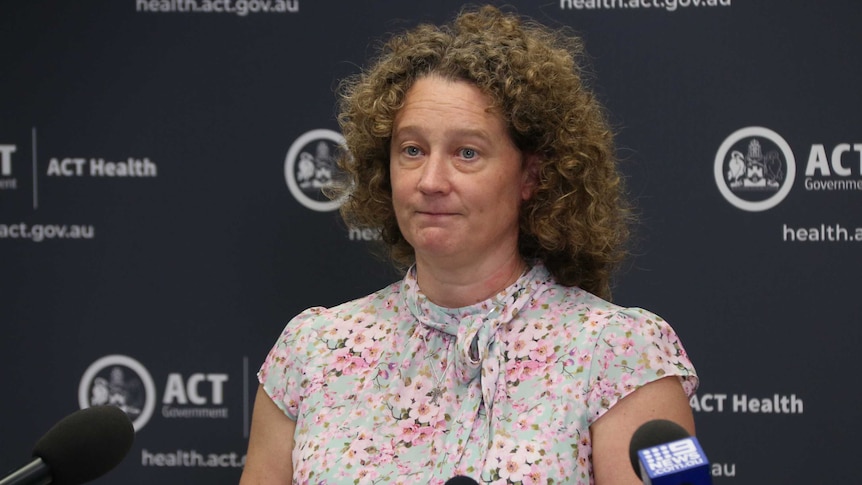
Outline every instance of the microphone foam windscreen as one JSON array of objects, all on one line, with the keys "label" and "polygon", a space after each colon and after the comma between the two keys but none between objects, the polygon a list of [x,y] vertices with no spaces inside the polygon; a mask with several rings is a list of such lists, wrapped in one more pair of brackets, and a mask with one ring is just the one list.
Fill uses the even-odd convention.
[{"label": "microphone foam windscreen", "polygon": [[453,477],[446,481],[444,485],[478,485],[477,481],[471,478],[466,476],[459,475]]},{"label": "microphone foam windscreen", "polygon": [[683,427],[673,421],[661,419],[657,419],[646,422],[637,429],[631,438],[629,450],[631,464],[637,476],[642,479],[638,455],[638,451],[644,449],[679,440],[691,436]]},{"label": "microphone foam windscreen", "polygon": [[49,468],[53,477],[51,485],[78,485],[92,480],[104,474],[119,464],[128,452],[134,439],[134,429],[128,416],[116,406],[95,406],[70,414],[54,425],[37,443],[33,451],[33,456],[41,458]]}]

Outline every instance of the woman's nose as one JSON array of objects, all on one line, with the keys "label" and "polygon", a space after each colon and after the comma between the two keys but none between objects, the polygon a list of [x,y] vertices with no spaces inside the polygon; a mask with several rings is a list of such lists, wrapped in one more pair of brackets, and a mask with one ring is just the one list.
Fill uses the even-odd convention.
[{"label": "woman's nose", "polygon": [[420,191],[424,193],[443,193],[448,192],[450,185],[450,167],[445,156],[438,153],[431,153],[427,158],[421,170],[420,178],[417,186]]}]

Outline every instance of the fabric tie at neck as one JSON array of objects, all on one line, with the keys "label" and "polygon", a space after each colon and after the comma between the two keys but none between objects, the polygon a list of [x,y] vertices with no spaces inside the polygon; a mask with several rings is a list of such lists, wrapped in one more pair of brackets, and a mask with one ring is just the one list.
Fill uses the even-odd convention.
[{"label": "fabric tie at neck", "polygon": [[430,328],[456,337],[455,348],[453,353],[455,374],[460,384],[466,385],[479,377],[485,404],[490,409],[494,402],[499,374],[504,362],[502,345],[497,339],[498,330],[515,318],[528,301],[544,292],[548,284],[548,273],[542,264],[536,264],[511,285],[490,298],[473,305],[457,308],[447,308],[431,303],[418,287],[415,266],[410,268],[404,280],[405,288],[405,302],[413,315],[420,323]]}]

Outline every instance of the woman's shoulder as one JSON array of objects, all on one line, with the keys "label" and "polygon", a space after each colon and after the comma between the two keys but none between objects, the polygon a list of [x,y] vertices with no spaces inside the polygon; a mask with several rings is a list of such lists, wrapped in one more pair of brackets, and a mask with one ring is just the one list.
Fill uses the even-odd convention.
[{"label": "woman's shoulder", "polygon": [[636,328],[654,325],[663,326],[667,323],[658,315],[648,310],[638,307],[627,307],[604,299],[575,286],[554,285],[547,291],[533,302],[531,309],[538,310],[536,314],[545,317],[549,317],[562,324],[595,331],[600,331],[608,327]]},{"label": "woman's shoulder", "polygon": [[397,281],[375,292],[331,307],[319,306],[310,307],[297,314],[287,325],[284,332],[317,331],[345,325],[349,323],[361,323],[367,321],[375,321],[380,313],[388,311],[396,311],[401,299],[400,294],[401,285]]},{"label": "woman's shoulder", "polygon": [[576,286],[566,286],[553,284],[533,301],[531,307],[544,312],[566,315],[570,317],[588,317],[592,316],[608,318],[628,309],[606,300]]}]

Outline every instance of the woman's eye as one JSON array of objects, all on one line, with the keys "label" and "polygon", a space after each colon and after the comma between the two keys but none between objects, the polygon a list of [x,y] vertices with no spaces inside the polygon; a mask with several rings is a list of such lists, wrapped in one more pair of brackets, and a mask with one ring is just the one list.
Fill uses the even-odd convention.
[{"label": "woman's eye", "polygon": [[476,151],[473,149],[467,148],[463,148],[460,150],[461,156],[462,158],[467,159],[472,159],[476,157],[477,155]]},{"label": "woman's eye", "polygon": [[407,155],[412,157],[417,156],[421,154],[421,150],[417,147],[413,146],[409,146],[404,149],[404,151]]}]

